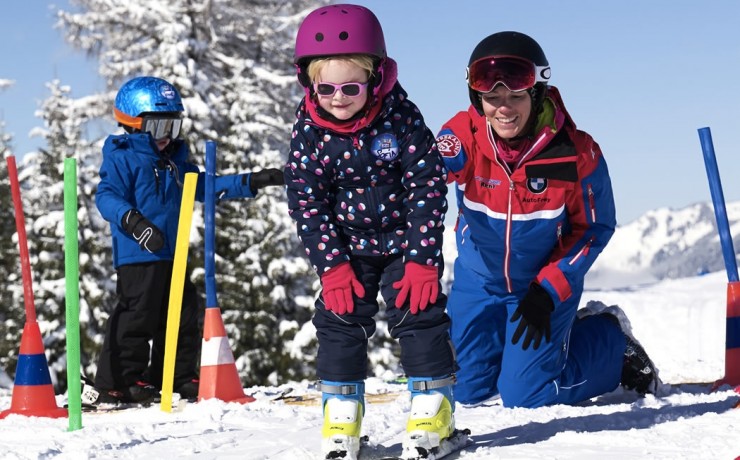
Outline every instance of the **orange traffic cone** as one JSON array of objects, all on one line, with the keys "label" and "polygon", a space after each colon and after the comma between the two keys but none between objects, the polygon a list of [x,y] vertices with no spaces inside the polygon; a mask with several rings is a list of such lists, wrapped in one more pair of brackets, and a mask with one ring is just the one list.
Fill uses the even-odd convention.
[{"label": "orange traffic cone", "polygon": [[215,398],[228,402],[249,403],[255,401],[253,397],[245,395],[235,364],[234,358],[229,344],[220,310],[218,307],[208,307],[205,311],[204,329],[201,354],[200,378],[198,400]]},{"label": "orange traffic cone", "polygon": [[26,321],[22,336],[18,362],[12,395],[11,408],[0,413],[0,420],[13,413],[28,416],[58,418],[67,416],[67,410],[57,406],[39,327],[37,322]]}]

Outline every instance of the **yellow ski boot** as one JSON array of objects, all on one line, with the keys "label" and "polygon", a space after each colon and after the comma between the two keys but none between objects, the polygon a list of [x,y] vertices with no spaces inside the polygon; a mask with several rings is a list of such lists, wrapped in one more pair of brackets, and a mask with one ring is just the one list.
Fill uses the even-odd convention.
[{"label": "yellow ski boot", "polygon": [[452,393],[453,376],[436,379],[426,378],[409,378],[409,388],[412,393],[411,410],[408,419],[406,433],[402,445],[403,449],[401,459],[432,459],[439,458],[465,445],[467,441],[468,430],[456,430],[454,416],[454,399]]},{"label": "yellow ski boot", "polygon": [[329,382],[325,381],[320,384],[323,394],[323,406],[324,418],[323,422],[321,451],[325,459],[336,459],[357,460],[360,448],[360,438],[362,421],[364,410],[364,384],[356,382]]}]

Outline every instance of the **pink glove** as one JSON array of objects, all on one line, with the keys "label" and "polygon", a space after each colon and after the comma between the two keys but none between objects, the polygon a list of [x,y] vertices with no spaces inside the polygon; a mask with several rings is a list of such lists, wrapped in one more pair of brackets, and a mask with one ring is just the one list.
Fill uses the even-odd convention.
[{"label": "pink glove", "polygon": [[359,298],[364,297],[365,291],[363,286],[356,277],[349,262],[344,262],[321,275],[321,281],[323,289],[322,297],[323,295],[326,310],[330,310],[340,315],[347,313],[354,313],[353,291]]},{"label": "pink glove", "polygon": [[410,300],[410,310],[412,314],[416,314],[420,310],[425,310],[430,303],[436,303],[439,291],[438,268],[434,266],[425,266],[409,260],[405,265],[405,273],[403,278],[399,281],[393,284],[393,287],[400,290],[395,302],[396,308],[402,308],[407,298],[410,290],[411,295]]}]

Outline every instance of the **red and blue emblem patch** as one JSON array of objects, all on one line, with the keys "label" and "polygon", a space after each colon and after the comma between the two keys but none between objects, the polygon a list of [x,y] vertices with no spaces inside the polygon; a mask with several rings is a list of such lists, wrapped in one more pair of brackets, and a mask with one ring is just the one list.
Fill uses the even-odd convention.
[{"label": "red and blue emblem patch", "polygon": [[455,135],[451,134],[446,134],[439,136],[436,140],[437,146],[440,153],[443,157],[450,158],[456,157],[460,152],[462,148],[461,142]]}]

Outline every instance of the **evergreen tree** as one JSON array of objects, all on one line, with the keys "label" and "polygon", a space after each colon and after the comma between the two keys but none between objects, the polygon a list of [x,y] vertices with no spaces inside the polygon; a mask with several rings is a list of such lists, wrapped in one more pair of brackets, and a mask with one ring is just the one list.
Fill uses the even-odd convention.
[{"label": "evergreen tree", "polygon": [[[5,131],[5,123],[0,120],[0,156],[2,160],[0,167],[0,253],[4,255],[0,261],[0,335],[3,339],[0,343],[0,372],[14,373],[16,368],[21,337],[25,321],[25,310],[23,300],[23,290],[18,246],[16,237],[15,213],[12,197],[7,164],[7,158],[12,155],[12,136]],[[3,86],[0,80],[0,89]]]},{"label": "evergreen tree", "polygon": [[[326,2],[267,0],[131,0],[124,2],[105,0],[77,0],[78,12],[59,11],[59,23],[71,44],[99,60],[99,72],[108,85],[108,92],[88,101],[88,109],[96,113],[109,113],[116,89],[131,77],[150,74],[168,80],[181,91],[187,115],[183,129],[196,163],[203,164],[204,141],[213,140],[218,143],[218,174],[227,174],[281,166],[285,163],[294,108],[302,94],[295,81],[292,54],[297,26],[308,11]],[[315,344],[310,323],[316,277],[307,263],[288,214],[283,190],[276,188],[263,190],[255,200],[219,202],[216,221],[217,281],[219,301],[242,379],[249,384],[273,384],[312,376]],[[194,280],[203,292],[203,250],[202,208],[197,206],[194,221],[198,231],[189,251]]]},{"label": "evergreen tree", "polygon": [[75,158],[77,162],[78,210],[78,244],[81,345],[83,368],[90,366],[90,351],[96,350],[102,341],[105,317],[101,313],[114,293],[108,227],[95,208],[94,197],[100,146],[83,138],[86,123],[103,114],[90,109],[103,106],[97,102],[98,96],[76,99],[70,97],[70,88],[54,81],[46,85],[51,93],[37,112],[45,126],[35,134],[44,137],[47,148],[25,155],[20,179],[23,186],[23,201],[27,222],[31,224],[28,236],[29,251],[32,263],[37,315],[42,333],[46,338],[45,346],[53,381],[58,382],[57,389],[63,391],[66,386],[66,336],[61,329],[66,317],[65,301],[66,293],[64,245],[64,158]]}]

